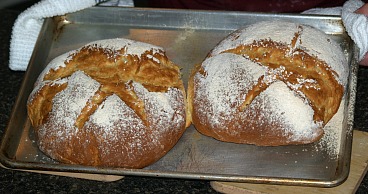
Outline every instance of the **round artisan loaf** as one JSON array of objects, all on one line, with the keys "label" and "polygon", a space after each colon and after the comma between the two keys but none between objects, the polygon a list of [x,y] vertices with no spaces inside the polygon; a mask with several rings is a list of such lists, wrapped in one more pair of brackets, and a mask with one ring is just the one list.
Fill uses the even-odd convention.
[{"label": "round artisan loaf", "polygon": [[283,21],[273,21],[269,22],[260,22],[234,32],[221,41],[208,55],[204,61],[195,67],[189,80],[188,89],[188,103],[193,123],[199,132],[222,141],[269,146],[312,143],[320,139],[324,133],[323,128],[338,110],[347,82],[348,71],[346,57],[338,44],[323,32],[309,26]]},{"label": "round artisan loaf", "polygon": [[156,161],[166,154],[177,142],[190,122],[186,117],[186,96],[179,67],[169,60],[162,48],[149,44],[126,39],[108,39],[89,43],[81,48],[64,54],[51,61],[40,75],[28,100],[28,114],[36,133],[38,146],[42,152],[54,159],[66,163],[96,166],[107,166],[133,168],[142,168]]}]

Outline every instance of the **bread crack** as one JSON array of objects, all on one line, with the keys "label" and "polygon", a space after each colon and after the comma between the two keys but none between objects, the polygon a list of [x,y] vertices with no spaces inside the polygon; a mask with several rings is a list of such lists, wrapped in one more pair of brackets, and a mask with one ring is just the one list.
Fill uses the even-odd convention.
[{"label": "bread crack", "polygon": [[[314,56],[312,56],[295,46],[297,40],[299,36],[297,32],[296,35],[292,42],[292,49],[290,46],[269,40],[265,40],[255,41],[251,44],[247,45],[241,45],[235,48],[224,51],[224,53],[232,53],[244,56],[248,59],[267,67],[271,70],[274,70],[279,73],[272,79],[283,81],[289,88],[297,93],[302,95],[314,110],[314,121],[322,121],[325,125],[337,111],[343,94],[343,86],[337,82],[335,78],[336,74],[324,61],[318,59]],[[270,84],[265,83],[264,77],[261,77],[246,96],[239,108],[240,110],[244,110],[251,101],[263,91],[267,89]]]},{"label": "bread crack", "polygon": [[[115,94],[128,106],[133,110],[146,126],[148,123],[145,111],[145,106],[143,100],[138,97],[134,90],[133,81],[141,84],[150,92],[166,92],[170,87],[181,88],[181,80],[178,67],[172,64],[164,54],[160,52],[156,52],[152,49],[145,52],[140,56],[128,54],[126,47],[119,50],[115,50],[111,48],[103,48],[96,44],[86,46],[69,56],[69,59],[64,62],[65,66],[55,69],[50,69],[48,73],[44,76],[44,81],[47,80],[53,81],[62,78],[67,78],[77,71],[81,71],[88,76],[100,83],[100,87],[92,97],[88,101],[78,116],[74,125],[78,128],[82,128],[89,118],[108,97]],[[55,91],[52,96],[43,97],[38,100],[46,100],[51,99],[59,92],[66,88],[64,87]],[[45,115],[34,115],[33,118],[45,118],[50,110],[39,113]],[[37,126],[43,123],[43,121],[34,119],[34,122]],[[50,106],[46,106],[51,109],[51,102],[48,102]],[[41,90],[48,90],[46,87]],[[32,111],[37,109],[30,108]]]},{"label": "bread crack", "polygon": [[67,83],[59,84],[55,84],[50,82],[46,84],[35,94],[33,94],[33,99],[28,105],[28,111],[30,116],[29,117],[32,124],[32,126],[37,127],[41,125],[47,118],[49,112],[51,111],[52,107],[52,103],[51,99],[59,92],[63,90],[67,87]]}]

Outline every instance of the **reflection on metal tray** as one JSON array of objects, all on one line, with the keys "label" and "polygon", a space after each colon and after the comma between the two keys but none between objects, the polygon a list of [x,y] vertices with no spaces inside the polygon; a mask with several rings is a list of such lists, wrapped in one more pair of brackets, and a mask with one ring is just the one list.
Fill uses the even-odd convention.
[{"label": "reflection on metal tray", "polygon": [[[140,9],[136,8],[100,7],[94,7],[75,13],[46,20],[37,43],[9,122],[1,147],[1,162],[4,166],[12,168],[78,172],[121,175],[159,176],[164,177],[264,183],[270,183],[296,185],[306,185],[326,187],[336,186],[344,181],[348,174],[350,162],[352,130],[356,82],[357,63],[354,59],[355,47],[344,31],[340,18],[331,16],[321,16],[270,14],[235,12],[222,12],[183,10]],[[324,31],[340,44],[345,52],[350,64],[350,80],[346,90],[343,102],[333,125],[327,126],[324,140],[310,145],[269,147],[261,147],[221,142],[199,134],[192,125],[188,129],[178,143],[169,153],[156,163],[143,169],[99,168],[84,166],[62,164],[54,161],[44,155],[38,150],[32,128],[27,118],[26,107],[26,101],[36,79],[47,63],[55,57],[65,52],[79,47],[91,41],[101,39],[122,37],[150,43],[164,47],[167,51],[169,58],[182,67],[183,79],[187,83],[189,73],[194,64],[200,63],[211,49],[223,38],[232,31],[258,21],[276,19],[293,21],[311,25]]]}]

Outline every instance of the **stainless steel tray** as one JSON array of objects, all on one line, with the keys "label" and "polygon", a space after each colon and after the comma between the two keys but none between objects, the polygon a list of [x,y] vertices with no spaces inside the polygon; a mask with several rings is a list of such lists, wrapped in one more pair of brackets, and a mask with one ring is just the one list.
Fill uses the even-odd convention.
[{"label": "stainless steel tray", "polygon": [[[278,14],[270,14],[235,12],[149,9],[109,7],[94,7],[79,12],[46,20],[38,40],[4,136],[2,140],[0,158],[3,165],[9,168],[92,173],[101,174],[151,176],[260,183],[265,183],[330,187],[340,184],[346,179],[349,171],[356,83],[357,63],[354,59],[356,48],[345,32],[339,17]],[[178,143],[167,155],[157,162],[143,169],[101,168],[62,164],[52,160],[39,151],[35,142],[34,134],[26,113],[26,101],[35,81],[39,74],[50,60],[65,52],[79,47],[91,41],[101,39],[122,37],[146,42],[164,47],[170,59],[182,67],[183,79],[187,81],[190,70],[194,64],[200,63],[211,49],[223,38],[232,31],[258,21],[276,19],[293,21],[311,25],[324,31],[340,44],[344,50],[350,65],[349,83],[346,90],[343,102],[333,125],[326,127],[327,132],[323,141],[307,145],[296,146],[262,147],[221,142],[199,134],[192,125],[188,129]]]}]

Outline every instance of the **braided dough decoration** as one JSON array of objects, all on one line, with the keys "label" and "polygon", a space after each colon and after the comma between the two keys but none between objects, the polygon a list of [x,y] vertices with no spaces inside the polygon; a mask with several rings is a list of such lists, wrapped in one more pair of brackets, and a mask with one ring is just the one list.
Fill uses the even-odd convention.
[{"label": "braided dough decoration", "polygon": [[98,166],[109,166],[133,168],[142,168],[156,161],[168,152],[176,143],[183,133],[190,120],[186,121],[186,103],[184,86],[180,76],[180,69],[168,59],[162,48],[148,44],[125,39],[108,39],[90,43],[77,50],[66,53],[52,60],[41,74],[38,79],[28,101],[28,114],[37,136],[40,150],[54,159],[67,163]]},{"label": "braided dough decoration", "polygon": [[209,54],[202,64],[196,66],[191,76],[188,87],[188,102],[193,124],[202,133],[220,140],[229,142],[253,144],[264,146],[272,146],[294,144],[305,144],[319,140],[323,134],[323,128],[337,111],[343,96],[348,74],[346,57],[340,47],[323,32],[308,26],[287,22],[273,21],[256,23],[231,34],[218,44]]}]

